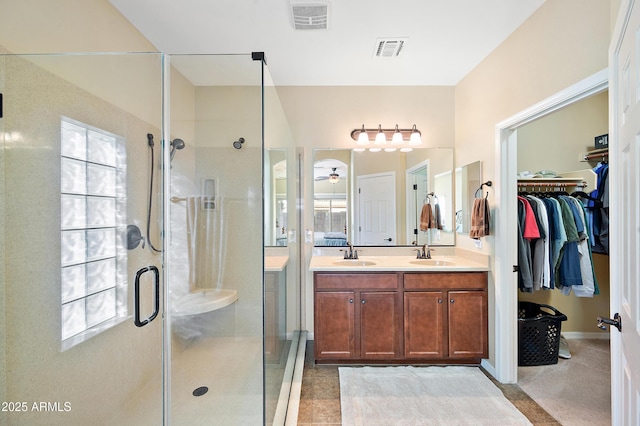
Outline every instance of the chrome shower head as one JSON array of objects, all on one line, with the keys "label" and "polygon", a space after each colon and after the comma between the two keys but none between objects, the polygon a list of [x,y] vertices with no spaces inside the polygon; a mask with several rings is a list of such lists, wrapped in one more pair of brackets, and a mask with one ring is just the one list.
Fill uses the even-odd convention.
[{"label": "chrome shower head", "polygon": [[175,155],[175,151],[183,149],[185,146],[185,142],[181,139],[177,138],[170,142],[171,147],[170,156],[171,161]]}]

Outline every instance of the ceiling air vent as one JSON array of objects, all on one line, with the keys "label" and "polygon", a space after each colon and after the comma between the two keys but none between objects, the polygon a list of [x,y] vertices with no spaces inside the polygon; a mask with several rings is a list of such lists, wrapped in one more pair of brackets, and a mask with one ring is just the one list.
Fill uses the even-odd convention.
[{"label": "ceiling air vent", "polygon": [[394,57],[398,56],[401,52],[405,44],[408,40],[408,36],[403,38],[379,38],[376,40],[375,57]]},{"label": "ceiling air vent", "polygon": [[302,2],[292,1],[291,6],[294,28],[303,30],[310,29],[328,29],[328,11],[329,7],[328,3],[320,1],[315,2],[311,0]]}]

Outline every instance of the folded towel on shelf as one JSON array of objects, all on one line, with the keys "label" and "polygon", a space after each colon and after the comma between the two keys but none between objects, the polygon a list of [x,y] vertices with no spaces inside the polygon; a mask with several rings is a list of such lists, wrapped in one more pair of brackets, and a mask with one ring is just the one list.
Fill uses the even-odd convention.
[{"label": "folded towel on shelf", "polygon": [[471,218],[470,238],[478,239],[481,237],[489,235],[489,224],[490,220],[489,207],[487,200],[487,198],[476,198],[474,202]]},{"label": "folded towel on shelf", "polygon": [[426,231],[432,227],[432,223],[434,219],[431,204],[427,203],[423,205],[423,206],[420,218],[420,231]]}]

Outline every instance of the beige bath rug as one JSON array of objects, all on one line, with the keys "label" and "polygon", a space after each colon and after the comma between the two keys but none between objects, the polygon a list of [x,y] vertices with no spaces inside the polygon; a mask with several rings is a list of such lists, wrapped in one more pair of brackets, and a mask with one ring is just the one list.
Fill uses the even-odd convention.
[{"label": "beige bath rug", "polygon": [[403,366],[399,367],[339,367],[342,424],[346,426],[364,425],[369,426],[467,425],[531,425],[527,418],[514,407],[504,396],[500,390],[476,367],[447,366],[443,367],[420,367]]}]

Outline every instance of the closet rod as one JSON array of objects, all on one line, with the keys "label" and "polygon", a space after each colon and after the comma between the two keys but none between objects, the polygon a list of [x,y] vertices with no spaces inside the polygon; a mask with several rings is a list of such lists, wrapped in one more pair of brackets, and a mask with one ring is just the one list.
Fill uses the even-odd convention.
[{"label": "closet rod", "polygon": [[603,158],[608,157],[608,152],[601,152],[603,153],[592,154],[588,154],[584,155],[584,160],[588,160],[598,158]]},{"label": "closet rod", "polygon": [[547,182],[542,182],[538,183],[532,182],[518,182],[517,185],[519,187],[565,187],[570,186],[583,187],[587,187],[586,182],[553,182],[555,183]]}]

